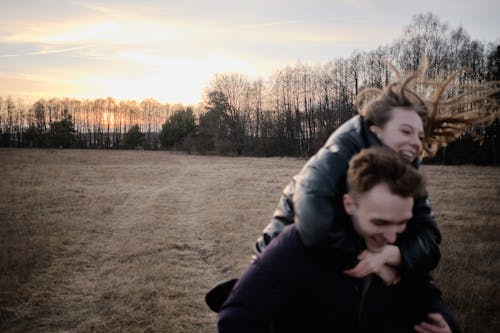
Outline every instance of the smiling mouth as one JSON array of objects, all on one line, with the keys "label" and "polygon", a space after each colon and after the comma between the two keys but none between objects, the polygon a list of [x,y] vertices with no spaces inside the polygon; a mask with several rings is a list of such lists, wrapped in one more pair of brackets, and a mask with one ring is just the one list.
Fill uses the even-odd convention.
[{"label": "smiling mouth", "polygon": [[416,157],[416,152],[411,151],[407,150],[402,150],[401,152],[400,150],[400,155],[404,158],[410,162],[412,162]]},{"label": "smiling mouth", "polygon": [[382,236],[373,236],[372,239],[376,246],[380,248],[386,245],[386,241],[385,240]]}]

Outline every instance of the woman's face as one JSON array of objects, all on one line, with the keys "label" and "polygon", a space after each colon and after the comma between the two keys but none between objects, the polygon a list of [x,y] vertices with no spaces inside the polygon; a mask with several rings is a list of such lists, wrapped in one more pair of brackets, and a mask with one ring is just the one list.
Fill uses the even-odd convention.
[{"label": "woman's face", "polygon": [[396,107],[391,110],[391,117],[387,123],[381,127],[374,125],[369,128],[382,142],[386,146],[395,151],[408,161],[413,162],[420,154],[422,150],[422,141],[424,137],[423,124],[419,115],[411,109],[407,108]]}]

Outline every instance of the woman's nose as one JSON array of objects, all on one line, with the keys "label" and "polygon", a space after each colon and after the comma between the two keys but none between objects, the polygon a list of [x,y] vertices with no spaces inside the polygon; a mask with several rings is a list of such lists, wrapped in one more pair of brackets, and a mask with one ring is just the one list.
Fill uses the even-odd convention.
[{"label": "woman's nose", "polygon": [[413,135],[411,144],[420,152],[422,148],[422,142],[419,136],[414,136]]}]

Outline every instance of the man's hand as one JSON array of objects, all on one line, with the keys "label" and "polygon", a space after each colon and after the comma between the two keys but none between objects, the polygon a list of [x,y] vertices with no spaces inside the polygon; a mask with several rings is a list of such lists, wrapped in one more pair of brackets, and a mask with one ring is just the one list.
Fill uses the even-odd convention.
[{"label": "man's hand", "polygon": [[428,314],[429,322],[424,321],[419,324],[414,326],[414,330],[419,333],[451,333],[451,329],[446,321],[440,313],[432,313]]},{"label": "man's hand", "polygon": [[343,271],[346,275],[357,278],[361,278],[373,273],[377,274],[382,279],[386,285],[391,285],[397,283],[399,280],[399,275],[396,270],[392,267],[398,265],[401,261],[400,249],[392,245],[387,245],[379,252],[371,252],[367,250],[363,251],[358,257],[360,261],[354,268]]}]

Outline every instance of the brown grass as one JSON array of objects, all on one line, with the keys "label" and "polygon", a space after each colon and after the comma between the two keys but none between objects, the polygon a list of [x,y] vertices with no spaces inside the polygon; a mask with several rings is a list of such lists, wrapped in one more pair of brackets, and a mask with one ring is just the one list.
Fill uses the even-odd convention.
[{"label": "brown grass", "polygon": [[[218,281],[239,275],[249,263],[253,242],[269,219],[282,188],[303,164],[305,160],[289,158],[243,158],[190,156],[163,152],[54,150],[4,150],[0,154],[0,332],[215,332],[216,317],[204,304],[204,293]],[[426,166],[433,209],[444,236],[442,261],[435,275],[466,332],[487,332],[500,330],[498,318],[499,229],[500,168]]]},{"label": "brown grass", "polygon": [[500,332],[500,297],[499,293],[500,257],[500,168],[496,167],[450,166],[424,166],[428,176],[430,198],[435,216],[443,235],[442,252],[442,260],[435,272],[435,276],[443,290],[444,297],[455,312],[465,332]]}]

